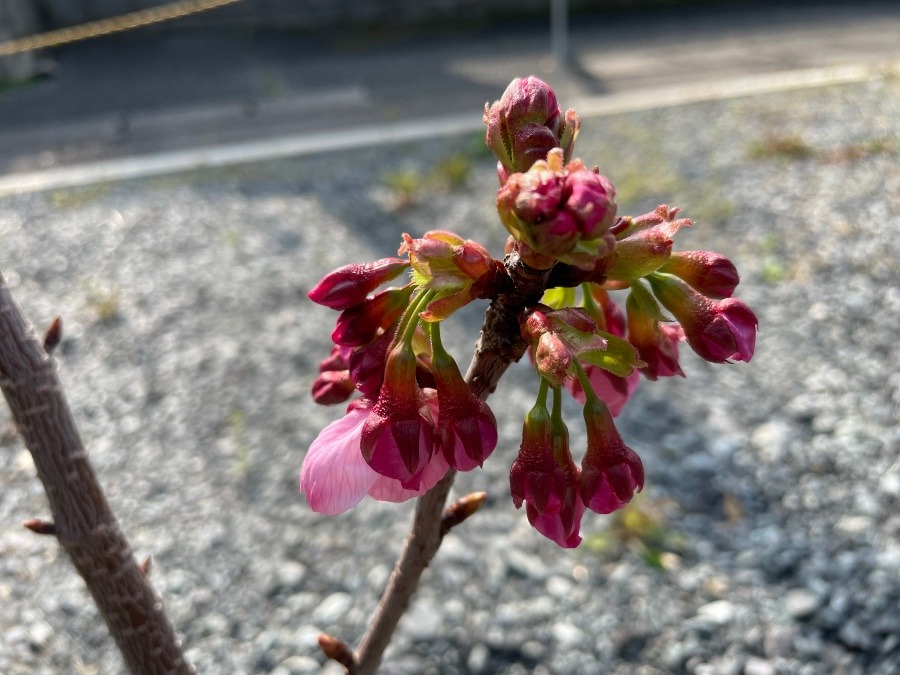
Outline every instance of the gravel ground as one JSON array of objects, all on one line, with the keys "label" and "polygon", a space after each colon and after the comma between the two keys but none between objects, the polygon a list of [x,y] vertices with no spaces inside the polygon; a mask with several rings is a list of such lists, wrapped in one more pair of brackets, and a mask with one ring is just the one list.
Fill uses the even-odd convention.
[{"label": "gravel ground", "polygon": [[[564,552],[532,530],[509,500],[508,469],[536,382],[526,367],[513,368],[495,398],[501,445],[484,469],[459,477],[456,494],[484,488],[492,497],[484,511],[448,536],[386,658],[385,673],[677,673],[766,675],[780,673],[897,673],[900,662],[900,477],[898,419],[900,304],[900,84],[890,78],[860,85],[802,91],[586,120],[577,154],[598,163],[619,187],[625,213],[641,213],[662,202],[681,205],[698,225],[682,237],[681,248],[712,248],[732,256],[744,276],[738,295],[758,311],[761,331],[753,363],[715,367],[686,355],[687,379],[643,384],[619,420],[624,438],[644,457],[648,485],[638,504],[616,517],[585,516],[582,548]],[[334,266],[393,254],[401,233],[443,227],[480,238],[498,253],[504,237],[491,207],[496,179],[475,138],[467,137],[387,149],[357,151],[0,200],[0,264],[25,312],[41,328],[60,313],[66,324],[57,364],[101,481],[139,556],[154,555],[153,578],[194,661],[202,673],[334,673],[314,644],[320,630],[356,641],[379,595],[409,522],[410,507],[367,502],[339,518],[314,515],[297,493],[296,478],[306,446],[341,409],[315,407],[307,393],[317,363],[327,352],[332,313],[305,300],[305,291]],[[119,673],[122,663],[83,587],[54,540],[25,531],[20,521],[48,515],[41,485],[4,409],[0,413],[0,673]],[[466,191],[453,193],[432,178],[435,166],[459,147],[474,167]],[[484,308],[472,308],[447,326],[445,339],[464,366]],[[402,210],[386,184],[401,170],[415,171],[422,197]],[[584,443],[577,407],[567,407],[575,448]]]}]

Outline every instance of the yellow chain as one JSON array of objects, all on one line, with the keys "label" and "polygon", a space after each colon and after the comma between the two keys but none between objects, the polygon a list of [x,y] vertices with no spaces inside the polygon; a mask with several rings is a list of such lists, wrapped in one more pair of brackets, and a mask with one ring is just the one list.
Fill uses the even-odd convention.
[{"label": "yellow chain", "polygon": [[53,47],[104,35],[108,35],[213,9],[242,0],[182,0],[165,5],[133,12],[119,16],[90,22],[76,26],[64,28],[0,43],[0,57],[45,48]]}]

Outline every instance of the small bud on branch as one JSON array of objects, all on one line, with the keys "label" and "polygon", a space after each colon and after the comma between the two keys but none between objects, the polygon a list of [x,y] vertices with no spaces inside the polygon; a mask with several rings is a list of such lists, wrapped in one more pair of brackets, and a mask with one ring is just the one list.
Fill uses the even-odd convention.
[{"label": "small bud on branch", "polygon": [[480,509],[485,503],[487,499],[487,492],[476,492],[467,495],[459,499],[445,509],[441,519],[440,536],[442,537],[454,527],[462,523]]},{"label": "small bud on branch", "polygon": [[23,526],[28,529],[37,534],[44,535],[58,535],[58,529],[55,523],[51,521],[47,521],[40,519],[30,519],[23,522]]},{"label": "small bud on branch", "polygon": [[62,320],[60,316],[56,316],[52,321],[47,330],[43,342],[43,347],[47,354],[51,354],[60,343],[62,339]]}]

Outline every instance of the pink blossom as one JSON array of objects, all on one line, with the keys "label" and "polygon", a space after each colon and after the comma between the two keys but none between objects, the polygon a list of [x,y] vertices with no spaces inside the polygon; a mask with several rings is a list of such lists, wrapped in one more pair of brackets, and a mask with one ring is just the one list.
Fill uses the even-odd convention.
[{"label": "pink blossom", "polygon": [[309,448],[300,473],[300,489],[314,511],[330,515],[344,512],[359,503],[367,494],[381,501],[400,502],[423,494],[437,483],[445,474],[448,467],[442,456],[436,454],[423,473],[421,484],[417,490],[404,489],[399,481],[380,475],[367,464],[360,451],[360,440],[362,429],[369,412],[370,401],[359,399],[351,403],[345,416],[326,426],[319,434]]}]

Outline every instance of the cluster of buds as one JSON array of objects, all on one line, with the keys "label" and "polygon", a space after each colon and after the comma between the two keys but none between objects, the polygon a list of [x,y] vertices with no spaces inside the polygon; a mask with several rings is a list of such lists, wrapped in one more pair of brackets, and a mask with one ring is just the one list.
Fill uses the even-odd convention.
[{"label": "cluster of buds", "polygon": [[[345,417],[327,426],[312,443],[301,472],[301,489],[315,511],[337,514],[353,506],[366,495],[385,501],[400,501],[425,493],[451,468],[465,471],[481,465],[497,444],[496,422],[490,408],[470,391],[452,357],[441,344],[439,322],[475,298],[495,272],[495,263],[481,246],[448,232],[434,231],[417,240],[405,234],[398,254],[407,258],[388,258],[365,265],[349,265],[328,273],[308,295],[313,301],[341,312],[331,336],[335,346],[322,362],[311,392],[319,404],[341,404],[357,392],[361,395],[349,404]],[[377,290],[409,270],[413,280],[404,286]]]},{"label": "cluster of buds", "polygon": [[[732,296],[740,277],[727,257],[708,251],[673,251],[675,234],[693,223],[665,205],[639,217],[619,217],[611,180],[571,156],[580,121],[572,110],[563,114],[551,89],[536,77],[513,81],[499,101],[486,108],[487,144],[498,160],[497,214],[509,234],[506,262],[494,259],[482,245],[446,231],[431,231],[417,239],[404,233],[397,257],[341,268],[327,275],[309,294],[314,301],[341,312],[331,337],[334,344],[313,385],[313,397],[321,404],[343,403],[357,392],[344,417],[327,426],[312,443],[301,472],[301,488],[313,509],[329,514],[346,510],[366,496],[397,502],[428,491],[450,469],[469,471],[482,465],[498,443],[496,420],[487,404],[472,393],[440,339],[440,323],[469,302],[481,298],[499,302],[511,316],[502,339],[528,348],[539,382],[537,401],[525,420],[520,450],[510,469],[511,496],[517,508],[525,504],[528,520],[537,530],[565,548],[579,545],[581,520],[586,510],[607,514],[629,502],[645,483],[642,460],[622,439],[613,423],[641,380],[683,375],[678,348],[683,340],[702,358],[715,363],[751,360],[758,322],[750,308]],[[588,443],[579,463],[573,457],[561,411],[564,391],[582,404]],[[513,266],[522,264],[549,281],[535,293],[514,296]],[[408,271],[410,280],[402,286],[382,288]],[[613,295],[626,294],[623,312]]]}]

